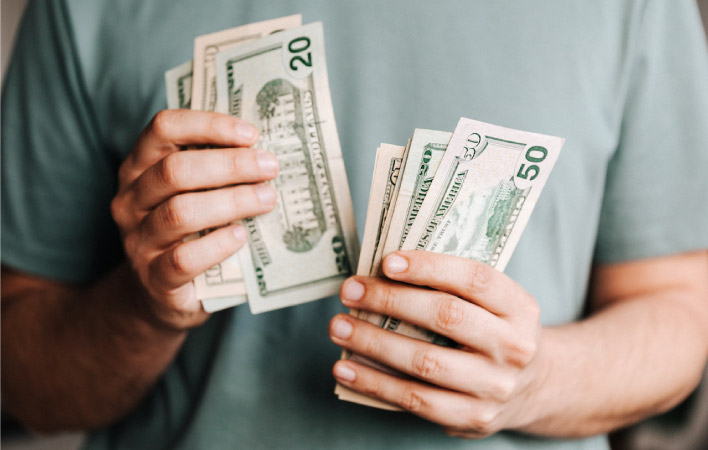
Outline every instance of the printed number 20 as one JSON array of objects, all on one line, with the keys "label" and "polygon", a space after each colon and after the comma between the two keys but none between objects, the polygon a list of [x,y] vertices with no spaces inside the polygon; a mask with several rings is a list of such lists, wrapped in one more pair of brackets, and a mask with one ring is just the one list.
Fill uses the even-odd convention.
[{"label": "printed number 20", "polygon": [[291,53],[295,53],[296,55],[292,57],[289,64],[291,69],[295,71],[299,70],[297,65],[296,67],[296,62],[300,62],[304,65],[308,67],[312,66],[311,56],[311,52],[308,51],[304,56],[296,54],[305,51],[309,49],[310,45],[310,38],[302,36],[294,39],[288,44],[288,48]]},{"label": "printed number 20", "polygon": [[[527,150],[525,158],[528,162],[537,163],[542,162],[546,157],[548,152],[546,148],[539,146],[532,146]],[[527,167],[526,164],[521,164],[518,172],[517,177],[531,181],[537,177],[540,171],[539,166],[535,164],[529,164]]]}]

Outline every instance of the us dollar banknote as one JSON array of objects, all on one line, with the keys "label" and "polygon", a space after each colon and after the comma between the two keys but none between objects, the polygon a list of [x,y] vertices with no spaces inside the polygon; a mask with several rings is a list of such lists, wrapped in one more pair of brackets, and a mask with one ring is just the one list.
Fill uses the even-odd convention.
[{"label": "us dollar banknote", "polygon": [[[398,197],[400,175],[403,170],[410,145],[410,141],[406,147],[388,144],[381,144],[376,154],[376,164],[374,170],[374,177],[371,183],[371,199],[375,202],[373,206],[377,214],[371,224],[372,242],[367,241],[369,236],[364,235],[365,244],[362,248],[357,269],[357,275],[370,276],[377,272],[381,256],[381,248],[386,238],[391,222],[391,213],[396,204]],[[369,217],[367,212],[364,234],[369,230]]]},{"label": "us dollar banknote", "polygon": [[462,117],[458,124],[428,193],[401,249],[419,249],[476,259],[503,272],[520,238],[564,143],[562,138],[510,129]]},{"label": "us dollar banknote", "polygon": [[168,109],[190,109],[191,105],[192,77],[192,61],[188,61],[165,72],[166,94]]},{"label": "us dollar banknote", "polygon": [[[387,195],[380,215],[382,219],[381,225],[377,230],[376,241],[374,247],[374,254],[370,266],[369,275],[374,276],[380,272],[380,263],[382,259],[383,251],[383,245],[387,238],[392,218],[392,213],[400,188],[400,184],[396,181],[391,186],[391,193]],[[407,162],[411,141],[409,140],[404,150],[400,167],[397,171],[397,175],[395,179],[398,180],[398,175],[404,171]],[[390,180],[386,182],[391,183]]]},{"label": "us dollar banknote", "polygon": [[248,233],[248,245],[238,253],[242,268],[251,311],[257,313],[305,302],[336,294],[341,284],[352,272],[358,256],[358,244],[351,199],[331,102],[321,23],[314,23],[302,27],[283,31],[247,44],[218,53],[216,59],[217,91],[217,110],[247,120],[261,128],[257,147],[267,149],[276,154],[280,162],[280,173],[273,182],[278,198],[276,209],[271,213],[244,220]]},{"label": "us dollar banknote", "polygon": [[[417,216],[450,140],[452,134],[448,132],[422,129],[416,129],[411,140],[406,158],[405,168],[401,177],[394,206],[391,212],[388,230],[380,252],[379,257],[400,249],[407,234]],[[375,268],[380,266],[380,260],[374,264]]]},{"label": "us dollar banknote", "polygon": [[[357,275],[366,276],[378,276],[381,255],[397,250],[402,242],[405,231],[411,226],[423,201],[452,134],[448,132],[416,129],[404,152],[404,148],[382,144],[377,154],[368,208],[366,225]],[[398,407],[352,390],[337,383],[335,393],[339,399],[381,409],[400,410]],[[400,322],[380,314],[362,310],[351,310],[351,314],[380,327],[396,328]],[[404,378],[404,374],[396,372],[369,359],[347,351],[342,351],[342,359],[349,359]],[[384,243],[382,239],[385,222],[390,226],[384,238],[387,242],[396,242],[393,250],[383,251]],[[419,337],[425,330],[418,328],[404,328],[399,331],[403,333],[412,332],[412,337]],[[433,333],[427,332],[426,337],[435,342]]]},{"label": "us dollar banknote", "polygon": [[[438,152],[437,169],[424,167],[423,163],[433,161],[433,153],[422,160],[418,158],[418,182],[411,183],[412,174],[420,143],[414,134],[404,171],[400,180],[399,198],[391,214],[392,222],[387,240],[397,243],[392,248],[424,250],[477,259],[503,272],[518,242],[564,143],[562,138],[510,129],[462,118],[451,138],[442,133],[437,136],[439,144],[450,138],[442,156]],[[445,337],[395,318],[360,312],[356,315],[388,330],[410,337],[441,345],[452,346],[457,345]],[[401,408],[338,386],[337,392],[340,399],[378,408],[396,410]],[[406,206],[405,223],[402,227],[394,225],[400,198],[413,186],[411,197],[400,204]],[[369,365],[378,364],[360,356],[344,352],[342,356]],[[424,140],[432,144],[436,141],[429,135]],[[400,234],[391,230],[402,229]],[[393,373],[405,378],[405,374]]]},{"label": "us dollar banknote", "polygon": [[[374,260],[371,265],[370,276],[383,276],[380,266],[383,256],[400,249],[422,206],[453,133],[440,131],[423,129],[416,129],[406,151],[404,169],[398,180],[393,206],[388,209],[387,227],[383,241],[375,243],[376,248]],[[357,311],[356,316],[380,327],[395,331],[399,329],[401,333],[439,344],[447,343],[442,337],[421,328],[400,328],[401,322],[396,319],[368,311]],[[368,245],[365,237],[363,247]]]},{"label": "us dollar banknote", "polygon": [[377,151],[376,160],[372,182],[363,242],[357,270],[357,275],[370,276],[374,268],[376,252],[385,237],[384,230],[396,198],[397,186],[404,160],[406,148],[388,144],[382,144]]},{"label": "us dollar banknote", "polygon": [[[215,55],[219,52],[285,29],[301,26],[301,15],[289,16],[245,25],[197,37],[195,41],[194,50],[193,79],[191,95],[191,109],[213,111],[216,103]],[[204,309],[209,313],[247,302],[246,288],[243,282],[243,275],[237,255],[233,255],[224,261],[212,267],[194,280],[197,297],[201,299]],[[204,235],[208,230],[199,234]]]},{"label": "us dollar banknote", "polygon": [[[386,144],[381,144],[377,151],[372,180],[361,252],[357,269],[357,275],[369,276],[372,270],[373,261],[377,246],[381,243],[382,232],[394,200],[395,188],[399,180],[405,151],[405,147]],[[337,383],[335,393],[339,399],[384,409],[395,409],[390,405],[359,393]],[[373,314],[365,311],[351,310],[351,314],[356,316]],[[344,350],[342,354],[342,359],[348,359],[352,356],[351,352]],[[361,362],[373,365],[373,361],[361,360]],[[373,315],[369,320],[376,321]],[[378,319],[385,317],[377,315]]]},{"label": "us dollar banknote", "polygon": [[215,58],[217,53],[282,30],[301,26],[301,15],[298,14],[249,24],[197,37],[194,44],[194,79],[192,95],[192,109],[200,110],[213,111],[216,104],[216,91]]},{"label": "us dollar banknote", "polygon": [[[564,139],[556,137],[506,128],[462,117],[457,126],[423,203],[401,247],[405,250],[417,249],[469,258],[488,264],[500,271],[504,270],[522,234],[564,143]],[[442,345],[455,345],[446,338],[411,324],[389,317],[384,322],[382,327],[402,334]]]},{"label": "us dollar banknote", "polygon": [[[227,264],[223,267],[218,264],[196,278],[195,283],[197,297],[201,300],[205,311],[212,312],[247,302],[245,287],[242,282],[242,274],[238,265]],[[169,109],[190,109],[192,86],[192,61],[188,61],[170,70],[165,73],[167,104]],[[228,286],[224,291],[231,295],[216,296],[214,285],[217,287]],[[198,238],[201,233],[186,238],[190,240]],[[205,292],[212,295],[212,298],[204,298]]]}]

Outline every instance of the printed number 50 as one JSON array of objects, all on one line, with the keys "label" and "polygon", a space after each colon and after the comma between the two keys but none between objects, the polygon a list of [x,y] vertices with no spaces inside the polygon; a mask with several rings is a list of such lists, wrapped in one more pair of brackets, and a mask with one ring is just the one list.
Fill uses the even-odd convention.
[{"label": "printed number 50", "polygon": [[[521,164],[517,173],[517,177],[530,181],[535,179],[538,175],[540,171],[539,166],[535,164]],[[542,162],[546,157],[548,152],[546,148],[539,146],[532,146],[527,150],[525,158],[528,162],[537,163]]]},{"label": "printed number 50", "polygon": [[310,39],[304,36],[293,39],[288,45],[288,50],[296,55],[290,59],[289,65],[292,70],[297,71],[299,67],[295,64],[298,62],[307,67],[312,67],[311,51],[301,55],[297,54],[307,51],[310,46]]}]

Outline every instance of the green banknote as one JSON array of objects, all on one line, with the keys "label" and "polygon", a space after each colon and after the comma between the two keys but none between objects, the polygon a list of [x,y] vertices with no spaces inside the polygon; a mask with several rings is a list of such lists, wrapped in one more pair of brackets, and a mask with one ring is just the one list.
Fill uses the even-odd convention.
[{"label": "green banknote", "polygon": [[188,61],[165,72],[166,91],[167,103],[168,109],[190,109],[191,105],[192,77],[192,61]]},{"label": "green banknote", "polygon": [[[357,272],[358,275],[369,276],[371,272],[377,247],[381,242],[381,238],[384,226],[395,198],[396,187],[400,179],[400,175],[406,148],[382,143],[377,151],[367,212],[364,234]],[[385,409],[393,409],[390,405],[376,400],[352,390],[340,384],[336,384],[335,393],[339,399]],[[352,310],[351,314],[380,325],[379,321],[385,320],[384,316],[378,315],[365,311]],[[347,359],[353,356],[355,360],[371,365],[376,364],[344,350],[341,358]]]},{"label": "green banknote", "polygon": [[215,58],[217,53],[243,44],[281,30],[301,26],[301,15],[298,14],[249,24],[200,36],[195,39],[194,48],[194,81],[192,93],[192,109],[200,110],[213,111],[216,104],[216,91]]},{"label": "green banknote", "polygon": [[239,254],[251,311],[257,313],[301,303],[336,294],[341,284],[357,265],[358,245],[350,194],[331,103],[321,23],[314,23],[299,28],[291,29],[218,53],[216,57],[217,110],[246,120],[260,127],[258,147],[267,149],[276,154],[280,161],[280,173],[273,183],[278,195],[277,208],[271,213],[244,220],[248,233],[248,244]]},{"label": "green banknote", "polygon": [[[372,183],[372,196],[367,213],[367,228],[370,215],[378,216],[384,209],[388,210],[389,227],[385,243],[375,242],[373,232],[365,234],[364,249],[377,245],[382,256],[400,248],[423,250],[476,259],[503,271],[522,233],[565,141],[560,138],[510,129],[462,118],[453,134],[426,130],[416,130],[403,163],[404,169],[398,181],[398,194],[393,208],[384,208],[381,200],[378,211],[373,205],[373,190],[384,183],[385,174],[377,168]],[[355,315],[390,331],[440,345],[452,346],[457,345],[443,336],[395,318],[362,311],[353,311]],[[338,385],[335,391],[340,399],[383,409],[401,409],[352,391]],[[405,376],[359,355],[344,352],[342,358],[357,361],[401,377]],[[371,275],[379,274],[372,269]]]},{"label": "green banknote", "polygon": [[463,118],[459,122],[427,195],[403,244],[402,249],[419,249],[476,259],[503,272],[520,238],[563,145],[565,139],[511,129]]},{"label": "green banknote", "polygon": [[388,229],[381,250],[377,252],[378,259],[373,266],[375,271],[371,275],[380,274],[379,266],[381,257],[401,248],[405,238],[419,212],[452,135],[448,132],[422,129],[416,129],[410,142],[404,169],[393,208],[391,212]]},{"label": "green banknote", "polygon": [[[417,249],[474,259],[487,264],[501,271],[505,268],[520,238],[564,143],[564,139],[556,137],[506,128],[461,117],[426,196],[401,247],[405,250]],[[447,338],[389,316],[383,323],[382,328],[441,345],[454,345]]]}]

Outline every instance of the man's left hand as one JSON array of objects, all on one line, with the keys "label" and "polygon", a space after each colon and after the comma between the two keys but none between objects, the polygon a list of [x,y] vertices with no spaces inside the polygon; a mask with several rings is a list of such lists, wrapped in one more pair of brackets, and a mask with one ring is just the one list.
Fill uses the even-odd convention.
[{"label": "man's left hand", "polygon": [[370,311],[397,318],[445,336],[459,344],[457,348],[447,348],[397,334],[345,314],[336,315],[330,323],[330,336],[334,343],[413,377],[402,379],[350,360],[337,362],[333,370],[334,376],[344,386],[403,408],[423,418],[442,425],[450,435],[479,439],[503,429],[522,426],[526,401],[539,374],[537,352],[540,336],[539,307],[534,298],[508,276],[486,265],[473,260],[421,251],[398,251],[383,260],[384,273],[389,279],[352,277],[343,284],[340,294],[344,306]]}]

